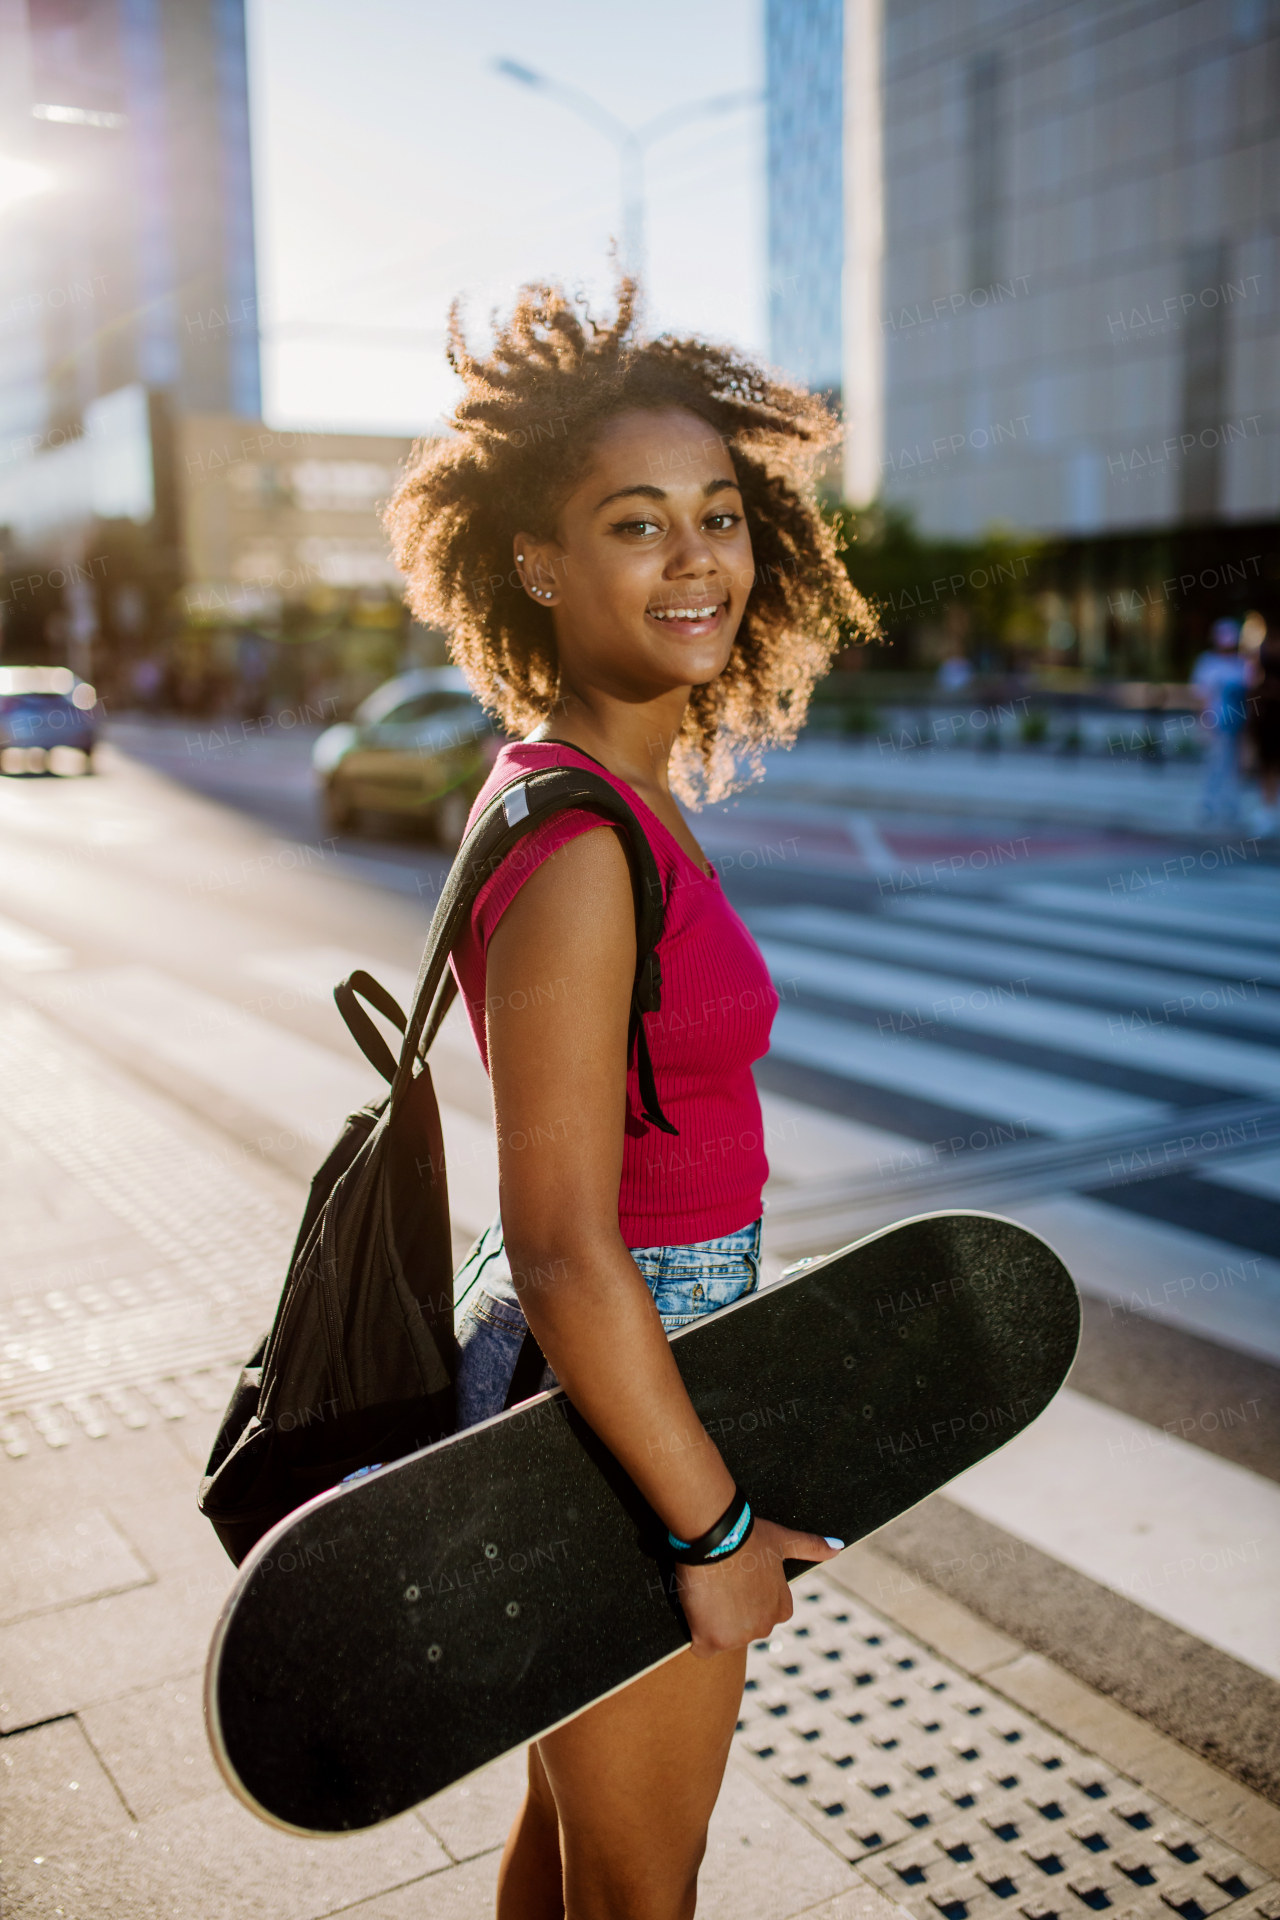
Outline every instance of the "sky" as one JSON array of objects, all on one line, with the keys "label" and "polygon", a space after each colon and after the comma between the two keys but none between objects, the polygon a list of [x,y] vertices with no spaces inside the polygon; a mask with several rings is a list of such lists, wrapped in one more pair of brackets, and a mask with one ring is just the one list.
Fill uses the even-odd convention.
[{"label": "sky", "polygon": [[[556,101],[493,72],[493,60],[504,56],[587,93],[623,123],[637,127],[665,111],[763,84],[760,0],[657,0],[618,8],[597,0],[489,1],[484,7],[440,0],[249,0],[250,77],[265,417],[272,425],[419,434],[440,422],[457,389],[442,352],[448,306],[460,294],[478,335],[523,279],[557,279],[607,301],[609,239],[620,232],[619,167],[614,145]],[[765,351],[764,113],[755,103],[714,118],[693,116],[651,149],[646,164],[647,322],[651,329],[699,332]]]}]

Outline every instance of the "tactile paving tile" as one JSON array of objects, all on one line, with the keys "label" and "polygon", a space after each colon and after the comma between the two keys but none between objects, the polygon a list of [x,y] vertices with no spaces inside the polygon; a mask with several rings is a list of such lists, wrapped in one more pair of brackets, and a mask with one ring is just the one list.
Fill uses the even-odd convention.
[{"label": "tactile paving tile", "polygon": [[751,1650],[737,1748],[756,1780],[917,1920],[1084,1920],[1085,1914],[1111,1911],[1118,1920],[1276,1920],[1280,1886],[1253,1863],[956,1669],[824,1579],[814,1575],[796,1584],[794,1619]]},{"label": "tactile paving tile", "polygon": [[0,1448],[16,1459],[30,1450],[33,1435],[58,1448],[78,1434],[104,1438],[116,1424],[132,1427],[224,1407],[237,1367],[271,1315],[286,1269],[297,1222],[228,1159],[196,1150],[187,1136],[165,1126],[154,1111],[93,1071],[92,1059],[31,1010],[12,1006],[0,1014],[0,1112],[21,1118],[22,1135],[156,1256],[156,1266],[141,1274],[100,1274],[91,1282],[9,1300],[0,1306]]}]

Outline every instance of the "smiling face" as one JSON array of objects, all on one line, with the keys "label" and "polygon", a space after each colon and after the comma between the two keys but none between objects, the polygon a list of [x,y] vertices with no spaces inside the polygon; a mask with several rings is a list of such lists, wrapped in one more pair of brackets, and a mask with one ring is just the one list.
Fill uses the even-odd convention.
[{"label": "smiling face", "polygon": [[651,700],[715,680],[729,659],[753,579],[753,555],[733,466],[722,440],[704,420],[681,408],[622,414],[600,429],[589,467],[561,508],[553,539],[539,541],[518,534],[514,549],[521,580],[554,619],[562,682],[566,694],[594,689],[627,702]]}]

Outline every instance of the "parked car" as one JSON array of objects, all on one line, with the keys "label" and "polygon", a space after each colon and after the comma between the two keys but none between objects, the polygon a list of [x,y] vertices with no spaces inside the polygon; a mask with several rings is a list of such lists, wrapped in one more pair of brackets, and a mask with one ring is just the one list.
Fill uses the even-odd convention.
[{"label": "parked car", "polygon": [[411,670],[387,682],[367,698],[349,722],[336,724],[320,735],[313,748],[313,766],[322,787],[326,821],[332,832],[357,832],[370,815],[392,815],[421,822],[442,846],[453,852],[463,837],[468,814],[502,744],[501,734],[470,691],[459,668]]},{"label": "parked car", "polygon": [[98,705],[95,689],[67,668],[7,665],[0,667],[0,775],[81,774],[92,771],[92,754],[97,736]]}]

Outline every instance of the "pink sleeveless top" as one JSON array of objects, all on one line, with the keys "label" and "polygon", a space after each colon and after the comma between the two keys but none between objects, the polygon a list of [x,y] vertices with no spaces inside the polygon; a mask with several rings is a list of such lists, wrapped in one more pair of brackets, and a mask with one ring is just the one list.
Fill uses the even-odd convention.
[{"label": "pink sleeveless top", "polygon": [[[682,1245],[732,1234],[758,1218],[767,1173],[761,1108],[750,1065],[767,1051],[778,999],[762,956],[745,926],[724,896],[718,877],[701,871],[636,792],[589,757],[559,743],[516,743],[503,748],[471,812],[472,822],[495,791],[521,774],[551,765],[584,766],[609,781],[634,810],[649,840],[663,884],[667,912],[658,949],[662,972],[662,1008],[644,1017],[659,1101],[677,1135],[668,1135],[643,1122],[634,1059],[629,1066],[619,1217],[623,1241],[631,1247]],[[486,951],[494,930],[520,887],[546,858],[578,835],[601,827],[600,815],[570,809],[522,839],[478,896],[469,928],[455,946],[452,965],[487,1072]],[[529,993],[554,992],[556,983],[529,981]]]}]

